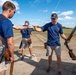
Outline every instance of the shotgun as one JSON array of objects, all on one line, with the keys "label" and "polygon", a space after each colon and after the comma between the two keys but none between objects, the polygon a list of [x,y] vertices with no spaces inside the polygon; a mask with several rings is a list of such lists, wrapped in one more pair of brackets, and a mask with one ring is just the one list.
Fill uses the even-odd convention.
[{"label": "shotgun", "polygon": [[76,30],[76,25],[73,30],[71,32],[64,44],[66,45],[66,47],[69,51],[69,56],[73,59],[71,60],[76,60],[76,57],[74,53],[73,54],[73,49],[70,49],[70,48],[67,41],[70,41],[73,36],[73,35]]},{"label": "shotgun", "polygon": [[[10,61],[10,53],[8,49],[6,49],[4,56],[6,61]],[[13,74],[14,63],[13,61],[10,65],[10,75],[14,75]]]}]

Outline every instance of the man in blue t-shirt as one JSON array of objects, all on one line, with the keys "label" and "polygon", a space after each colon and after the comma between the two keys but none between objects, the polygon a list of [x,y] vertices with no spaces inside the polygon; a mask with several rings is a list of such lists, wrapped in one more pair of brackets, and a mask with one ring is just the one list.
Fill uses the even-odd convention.
[{"label": "man in blue t-shirt", "polygon": [[[31,60],[33,56],[32,49],[32,43],[30,35],[31,35],[32,29],[30,28],[28,28],[20,31],[22,36],[22,40],[20,46],[21,49],[22,47],[22,56],[21,60],[25,59],[24,58],[24,52],[25,48],[29,47],[27,48],[29,48],[30,56]],[[23,26],[29,26],[29,21],[25,21],[25,25]]]},{"label": "man in blue t-shirt", "polygon": [[51,16],[51,22],[46,24],[41,28],[36,28],[38,27],[34,26],[37,32],[38,31],[44,31],[42,32],[47,31],[47,43],[46,41],[47,47],[47,55],[49,56],[48,59],[48,67],[47,72],[49,72],[51,68],[50,63],[51,65],[53,51],[55,51],[57,57],[58,71],[58,75],[61,75],[61,47],[59,34],[65,41],[66,39],[66,37],[63,32],[62,25],[61,24],[57,22],[58,16],[56,13],[53,13]]},{"label": "man in blue t-shirt", "polygon": [[[13,24],[12,23],[9,19],[13,17],[15,13],[16,9],[15,5],[11,2],[9,1],[7,1],[3,4],[2,9],[2,14],[0,14],[0,36],[2,37],[2,41],[0,38],[0,43],[1,41],[4,46],[5,44],[5,48],[8,48],[10,54],[10,58],[11,64],[14,60],[14,44],[13,35],[14,37],[13,32],[13,28],[18,30],[22,29],[31,28],[33,27],[23,26],[16,26]],[[5,75],[6,70],[8,69],[4,63],[5,62],[1,62],[0,65],[0,75]],[[5,66],[4,67],[4,65],[5,65]]]},{"label": "man in blue t-shirt", "polygon": [[[0,35],[2,38],[2,44],[6,46],[5,47],[9,49],[11,57],[10,55],[10,61],[13,62],[14,60],[14,47],[13,36],[13,32],[12,28],[13,30],[13,25],[11,21],[10,22],[9,18],[12,18],[15,12],[16,8],[14,4],[8,1],[4,3],[2,7],[2,14],[0,16]],[[3,63],[4,62],[0,63],[0,75],[5,75],[5,73],[7,69],[7,67],[2,65]]]}]

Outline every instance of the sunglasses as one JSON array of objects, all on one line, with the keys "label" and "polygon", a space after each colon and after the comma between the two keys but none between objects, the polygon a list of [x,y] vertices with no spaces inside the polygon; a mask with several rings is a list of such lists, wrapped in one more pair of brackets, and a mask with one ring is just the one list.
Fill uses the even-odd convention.
[{"label": "sunglasses", "polygon": [[56,20],[56,18],[51,18],[52,20]]},{"label": "sunglasses", "polygon": [[15,15],[16,11],[14,11],[14,13]]}]

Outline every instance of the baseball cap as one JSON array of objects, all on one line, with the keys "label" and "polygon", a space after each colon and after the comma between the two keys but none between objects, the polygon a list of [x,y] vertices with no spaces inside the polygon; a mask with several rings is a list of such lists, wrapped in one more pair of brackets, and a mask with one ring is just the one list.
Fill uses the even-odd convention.
[{"label": "baseball cap", "polygon": [[58,15],[55,13],[54,12],[51,16],[51,18],[58,18]]}]

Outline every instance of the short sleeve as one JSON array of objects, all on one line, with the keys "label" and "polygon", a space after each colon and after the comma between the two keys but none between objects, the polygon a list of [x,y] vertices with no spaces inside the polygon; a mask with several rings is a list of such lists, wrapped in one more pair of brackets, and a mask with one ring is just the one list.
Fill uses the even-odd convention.
[{"label": "short sleeve", "polygon": [[63,34],[63,29],[61,24],[60,26],[59,33],[62,34]]},{"label": "short sleeve", "polygon": [[43,32],[47,30],[48,29],[48,25],[46,23],[43,27],[42,25],[42,30]]},{"label": "short sleeve", "polygon": [[13,37],[13,25],[10,20],[4,20],[2,25],[3,35],[4,33],[4,38]]}]

